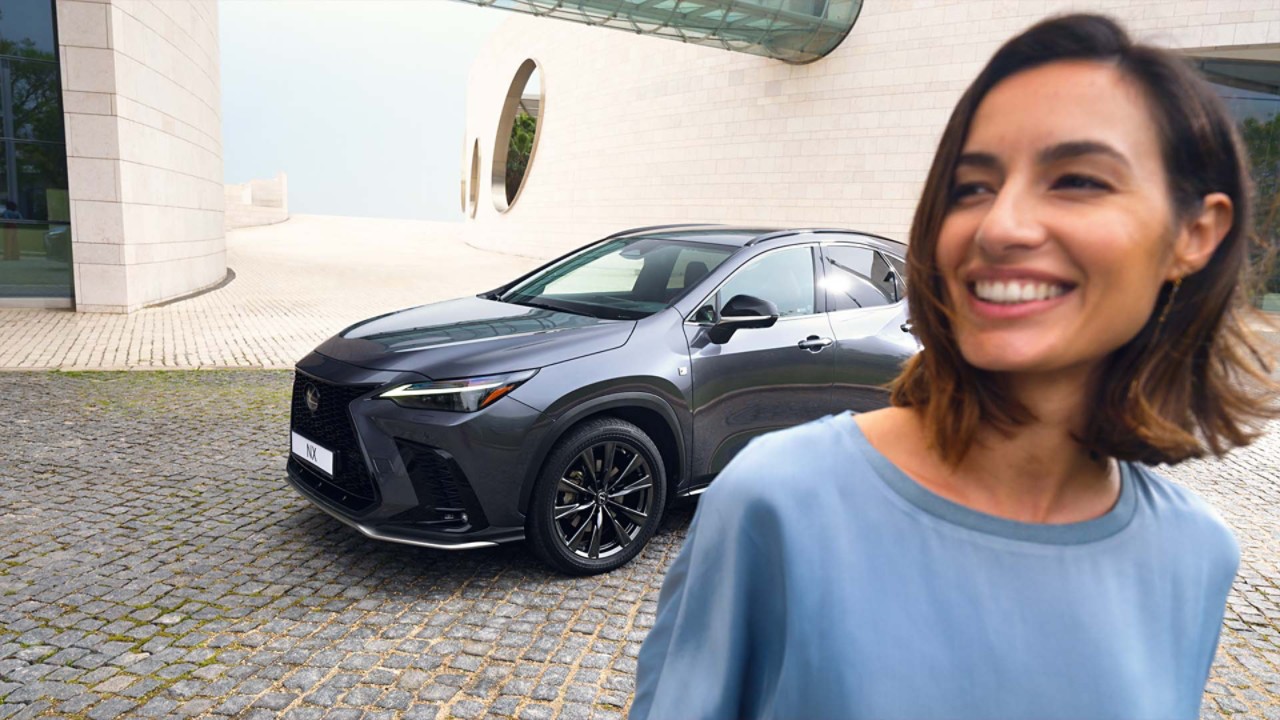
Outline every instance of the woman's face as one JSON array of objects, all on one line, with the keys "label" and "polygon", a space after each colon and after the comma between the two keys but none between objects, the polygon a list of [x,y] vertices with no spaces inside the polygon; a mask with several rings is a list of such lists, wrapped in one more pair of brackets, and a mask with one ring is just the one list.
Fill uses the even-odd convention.
[{"label": "woman's face", "polygon": [[1091,368],[1138,333],[1152,313],[1161,285],[1177,273],[1172,250],[1177,236],[1156,127],[1139,89],[1114,68],[1098,62],[1056,62],[1009,77],[994,87],[978,107],[953,180],[953,195],[937,241],[937,260],[955,316],[954,330],[962,355],[975,367],[997,372],[1039,373]]}]

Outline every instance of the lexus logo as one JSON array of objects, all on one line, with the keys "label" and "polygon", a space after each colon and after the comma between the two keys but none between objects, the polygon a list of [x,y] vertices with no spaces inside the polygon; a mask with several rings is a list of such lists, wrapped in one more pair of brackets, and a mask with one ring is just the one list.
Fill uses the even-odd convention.
[{"label": "lexus logo", "polygon": [[310,412],[314,413],[319,409],[320,401],[320,394],[318,389],[313,385],[308,384],[305,393],[305,402]]}]

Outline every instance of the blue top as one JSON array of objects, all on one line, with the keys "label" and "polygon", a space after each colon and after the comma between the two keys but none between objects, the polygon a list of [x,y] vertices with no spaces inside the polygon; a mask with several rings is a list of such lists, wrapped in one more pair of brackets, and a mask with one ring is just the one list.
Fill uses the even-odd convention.
[{"label": "blue top", "polygon": [[1224,522],[1199,498],[1139,465],[1121,463],[1121,492],[1114,508],[1097,519],[1065,525],[1026,524],[983,514],[938,496],[912,480],[872,447],[847,413],[758,438],[740,453],[703,497],[680,555],[670,568],[660,596],[656,621],[640,653],[632,718],[945,718],[1196,719],[1218,636],[1227,595],[1238,564],[1239,548]]}]

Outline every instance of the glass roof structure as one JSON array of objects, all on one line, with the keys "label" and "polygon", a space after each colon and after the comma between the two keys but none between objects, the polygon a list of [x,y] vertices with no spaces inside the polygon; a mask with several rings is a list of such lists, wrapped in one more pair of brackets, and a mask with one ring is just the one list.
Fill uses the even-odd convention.
[{"label": "glass roof structure", "polygon": [[588,25],[609,27],[635,33],[763,56],[797,64],[817,60],[833,50],[852,29],[864,0],[458,0],[471,4],[566,20]]}]

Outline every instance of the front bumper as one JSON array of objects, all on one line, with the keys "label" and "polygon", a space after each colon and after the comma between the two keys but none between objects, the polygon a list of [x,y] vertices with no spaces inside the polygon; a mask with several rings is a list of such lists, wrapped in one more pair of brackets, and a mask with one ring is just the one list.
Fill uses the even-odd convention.
[{"label": "front bumper", "polygon": [[[432,548],[468,549],[523,539],[524,521],[520,500],[536,450],[548,424],[542,414],[509,396],[474,414],[406,409],[377,396],[394,384],[424,380],[421,375],[361,369],[314,353],[298,364],[294,392],[291,430],[335,452],[334,473],[329,476],[290,454],[287,477],[295,490],[329,514],[370,538]],[[317,410],[310,410],[305,399],[309,387],[321,397]]]}]

